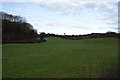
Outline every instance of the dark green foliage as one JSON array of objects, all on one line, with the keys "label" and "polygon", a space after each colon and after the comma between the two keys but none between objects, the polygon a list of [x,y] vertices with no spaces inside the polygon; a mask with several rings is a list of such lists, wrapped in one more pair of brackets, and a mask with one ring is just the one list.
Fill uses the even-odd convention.
[{"label": "dark green foliage", "polygon": [[11,22],[7,20],[2,20],[2,32],[3,40],[21,40],[26,39],[33,38],[37,37],[37,31],[33,29],[32,30],[33,26],[28,23],[13,22]]},{"label": "dark green foliage", "polygon": [[33,27],[31,24],[27,23],[25,19],[24,18],[19,16],[15,16],[5,13],[1,12],[0,14],[2,14],[2,18],[0,18],[1,21],[2,19],[2,36],[3,42],[11,40],[26,40],[30,39],[35,38],[38,36],[37,32]]},{"label": "dark green foliage", "polygon": [[39,34],[39,36],[41,39],[42,40],[47,36],[46,33],[43,32]]},{"label": "dark green foliage", "polygon": [[0,12],[0,19],[3,20],[8,20],[12,22],[15,22],[26,23],[26,19],[24,17],[13,15],[3,12]]}]

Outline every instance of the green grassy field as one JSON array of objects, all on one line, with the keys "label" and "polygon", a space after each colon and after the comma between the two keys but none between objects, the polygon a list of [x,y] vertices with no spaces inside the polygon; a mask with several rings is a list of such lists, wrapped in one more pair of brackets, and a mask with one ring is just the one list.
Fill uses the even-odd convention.
[{"label": "green grassy field", "polygon": [[117,65],[118,57],[118,39],[116,38],[106,38],[79,40],[67,40],[59,38],[51,37],[52,38],[48,38],[48,42],[31,44],[6,44],[2,46],[3,52],[3,73],[3,78],[99,78],[103,70],[104,71],[106,69]]}]

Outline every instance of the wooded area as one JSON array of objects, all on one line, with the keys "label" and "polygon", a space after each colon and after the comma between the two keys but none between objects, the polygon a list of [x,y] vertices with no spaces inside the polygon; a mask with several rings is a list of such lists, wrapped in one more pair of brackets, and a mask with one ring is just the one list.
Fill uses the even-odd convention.
[{"label": "wooded area", "polygon": [[28,40],[35,38],[37,38],[38,37],[37,30],[33,28],[33,26],[29,23],[26,22],[25,18],[18,16],[13,15],[5,13],[6,12],[0,12],[0,17],[1,15],[0,20],[2,20],[2,41],[5,42],[12,42],[17,40],[21,41],[19,40],[27,40],[30,39]]}]

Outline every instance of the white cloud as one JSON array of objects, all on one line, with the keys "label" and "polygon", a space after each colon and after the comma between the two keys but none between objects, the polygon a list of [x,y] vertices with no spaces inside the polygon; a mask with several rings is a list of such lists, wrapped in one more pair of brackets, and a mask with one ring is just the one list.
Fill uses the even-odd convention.
[{"label": "white cloud", "polygon": [[[117,9],[114,5],[108,4],[108,2],[102,1],[99,2],[95,0],[30,0],[30,2],[35,2],[35,4],[36,4],[40,7],[48,10],[53,11],[57,14],[59,14],[68,15],[66,14],[70,15],[68,14],[73,15],[79,15],[81,14],[83,9],[86,8],[86,10],[89,9],[96,10],[94,11],[99,10],[104,11],[104,10],[108,11],[117,12],[116,8]],[[16,3],[17,6],[21,5],[19,2],[18,4]],[[8,0],[3,0],[3,2],[6,1],[8,1]],[[10,1],[9,2],[11,1],[12,3],[13,0],[9,0]],[[25,0],[20,1],[22,2],[22,1],[24,2]],[[28,1],[29,3],[29,0],[25,1],[27,2]],[[22,8],[25,9],[27,8]]]},{"label": "white cloud", "polygon": [[118,2],[120,0],[1,0],[4,2],[36,2],[34,1],[38,2],[42,1],[43,2],[55,2],[55,1],[59,2],[72,1],[95,1],[100,2],[100,1],[113,2]]},{"label": "white cloud", "polygon": [[98,5],[99,9],[103,10],[112,11],[112,12],[117,9],[115,5],[111,5],[106,2],[100,2]]},{"label": "white cloud", "polygon": [[77,26],[75,25],[73,26],[69,26],[67,27],[74,28],[83,29],[87,30],[85,29],[90,29],[90,28],[86,26],[82,26],[78,25]]},{"label": "white cloud", "polygon": [[42,21],[44,19],[40,18],[36,18],[35,16],[31,15],[23,15],[27,20],[28,21],[36,21],[34,22],[38,21]]},{"label": "white cloud", "polygon": [[64,25],[60,23],[50,22],[45,22],[47,23],[42,23],[42,25],[49,26],[62,26]]},{"label": "white cloud", "polygon": [[36,3],[39,7],[49,10],[53,11],[57,14],[62,14],[66,15],[64,14],[68,15],[66,14],[70,15],[68,14],[73,15],[80,15],[81,14],[83,9],[85,10],[84,8],[86,8],[86,10],[89,9],[94,10],[92,11],[96,10],[95,11],[97,10],[105,12],[117,12],[117,4],[116,6],[104,1],[99,2],[93,1],[77,1],[75,0],[73,3],[73,0],[69,1],[60,2],[56,0],[52,0],[51,2],[42,2]]},{"label": "white cloud", "polygon": [[102,20],[108,20],[112,17],[106,14],[96,14],[96,17]]},{"label": "white cloud", "polygon": [[87,23],[90,21],[87,19],[77,19],[78,22]]},{"label": "white cloud", "polygon": [[105,12],[102,14],[98,13],[100,14],[96,14],[96,18],[105,23],[106,21],[106,24],[113,25],[117,25],[118,23],[118,13],[116,12],[112,12],[114,13],[110,12],[112,13]]},{"label": "white cloud", "polygon": [[117,25],[118,23],[118,21],[114,21],[112,22],[107,22],[107,24],[112,25]]},{"label": "white cloud", "polygon": [[[117,15],[118,9],[117,11],[117,6],[110,3],[104,1],[96,2],[95,0],[91,1],[85,1],[81,0],[83,1],[77,0],[60,0],[62,1],[54,0],[49,1],[47,0],[34,0],[33,3],[34,1],[36,5],[41,8],[52,12],[59,15],[71,15],[75,16],[75,15],[79,16],[80,20],[78,20],[80,23],[87,23],[88,21],[88,25],[87,24],[86,24],[87,26],[83,25],[79,25],[79,22],[78,24],[68,25],[64,23],[54,22],[55,21],[51,22],[45,22],[45,23],[40,21],[40,20],[41,20],[45,21],[44,20],[40,18],[39,19],[31,15],[26,15],[27,19],[34,25],[32,26],[37,26],[41,28],[41,27],[45,29],[47,28],[45,27],[49,28],[48,27],[53,29],[54,28],[58,29],[58,27],[61,28],[69,28],[80,29],[84,29],[84,30],[88,29],[88,30],[92,28],[88,27],[89,24],[90,26],[91,25],[90,22],[94,19],[89,19],[83,20],[84,18],[84,16],[81,17],[81,14],[84,14],[84,10],[86,10],[86,11],[90,9],[90,10],[95,12],[99,14],[92,14],[95,15],[96,15],[97,19],[95,19],[99,21],[99,20],[103,21],[103,25],[105,23],[111,25],[115,25],[117,24],[116,20],[117,22],[117,17],[118,13]],[[103,29],[107,28],[105,29],[111,29],[109,28],[113,29],[110,27],[102,27]],[[20,6],[22,10],[22,8],[25,9],[23,8],[25,7],[21,6]],[[88,16],[90,16],[86,14],[86,18]],[[98,24],[99,25],[95,27],[97,27],[100,25]],[[94,17],[96,16],[92,16]],[[39,24],[39,20],[40,22]]]},{"label": "white cloud", "polygon": [[44,22],[46,23],[41,23],[42,28],[43,27],[56,28],[58,29],[58,27],[61,28],[72,28],[85,29],[89,29],[89,27],[85,26],[77,25],[79,24],[75,25],[77,24],[73,25],[68,25],[63,23],[51,22]]},{"label": "white cloud", "polygon": [[84,2],[79,2],[81,6],[83,6],[89,8],[94,8],[96,6],[96,2],[94,1],[82,1]]},{"label": "white cloud", "polygon": [[68,14],[80,14],[81,10],[81,6],[78,5],[74,3],[66,2],[43,2],[41,3],[37,3],[38,6],[45,9],[53,11],[57,14],[65,14],[63,15]]}]

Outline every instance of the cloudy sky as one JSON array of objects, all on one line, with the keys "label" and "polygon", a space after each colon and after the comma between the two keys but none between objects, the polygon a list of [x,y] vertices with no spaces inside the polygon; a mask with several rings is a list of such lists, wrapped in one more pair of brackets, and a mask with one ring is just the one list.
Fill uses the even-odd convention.
[{"label": "cloudy sky", "polygon": [[37,29],[38,33],[41,32],[52,33],[59,34],[63,34],[65,33],[69,35],[75,34],[79,34],[98,33],[104,33],[110,31],[118,32],[118,1],[116,0],[99,0],[101,1],[95,0],[20,0],[19,2],[19,0],[15,2],[14,0],[2,0],[1,5],[2,3],[1,10],[10,14],[19,15],[26,18],[27,22],[28,22],[33,25],[34,28]]}]

